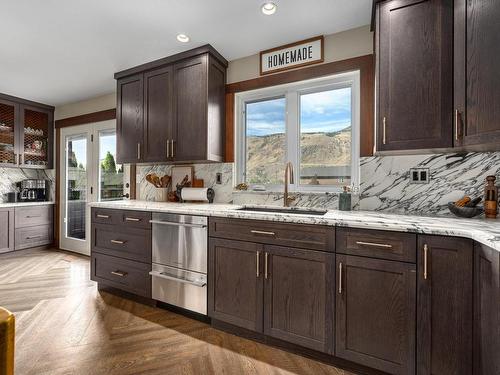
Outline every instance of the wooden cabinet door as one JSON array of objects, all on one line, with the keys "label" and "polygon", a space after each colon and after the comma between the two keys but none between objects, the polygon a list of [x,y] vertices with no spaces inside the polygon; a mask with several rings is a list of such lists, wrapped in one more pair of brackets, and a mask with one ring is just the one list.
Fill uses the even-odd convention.
[{"label": "wooden cabinet door", "polygon": [[144,95],[143,87],[144,85],[144,78],[143,73],[117,80],[117,96],[117,163],[134,163],[142,161],[144,157],[143,143],[144,129],[143,109],[144,105],[143,101]]},{"label": "wooden cabinet door", "polygon": [[264,303],[264,333],[269,336],[316,350],[333,354],[334,304],[334,254],[315,251],[265,245],[264,264],[265,294]]},{"label": "wooden cabinet door", "polygon": [[418,239],[418,284],[417,307],[417,375],[461,375],[472,374],[472,311],[473,299],[472,290],[473,252],[471,240],[451,237],[420,235]]},{"label": "wooden cabinet door", "polygon": [[173,70],[172,65],[151,71],[144,74],[144,161],[159,162],[171,160],[171,144],[166,144],[172,140],[173,104]]},{"label": "wooden cabinet door", "polygon": [[500,261],[500,252],[479,243],[475,243],[474,248],[474,340],[474,375],[493,375],[500,374]]},{"label": "wooden cabinet door", "polygon": [[54,125],[53,110],[30,105],[21,104],[19,110],[20,114],[18,132],[18,143],[19,163],[22,168],[52,168],[53,164],[53,155]]},{"label": "wooden cabinet door", "polygon": [[207,157],[207,101],[208,59],[208,55],[202,55],[182,62],[174,65],[174,90],[175,94],[174,101],[174,132],[173,136],[174,146],[174,161],[190,161],[205,160]]},{"label": "wooden cabinet door", "polygon": [[393,374],[410,375],[415,373],[415,319],[416,297],[416,269],[415,264],[344,255],[336,255],[337,282],[336,287],[336,356],[360,364]]},{"label": "wooden cabinet door", "polygon": [[457,139],[458,145],[484,145],[485,149],[497,152],[500,148],[500,109],[498,105],[500,101],[500,76],[497,71],[500,64],[500,21],[500,3],[495,0],[455,0],[455,107],[459,114],[457,127],[459,131]]},{"label": "wooden cabinet door", "polygon": [[208,292],[208,315],[212,318],[257,332],[262,332],[263,311],[263,304],[262,245],[254,243],[210,238],[209,247],[209,264],[208,273],[209,277]]},{"label": "wooden cabinet door", "polygon": [[9,209],[1,209],[0,212],[0,253],[8,252],[14,250],[14,207]]},{"label": "wooden cabinet door", "polygon": [[18,166],[19,160],[19,126],[19,104],[12,101],[0,98],[0,166]]},{"label": "wooden cabinet door", "polygon": [[382,2],[378,5],[376,33],[378,76],[378,108],[377,147],[379,151],[441,148],[452,146],[453,92],[453,0],[393,0]]}]

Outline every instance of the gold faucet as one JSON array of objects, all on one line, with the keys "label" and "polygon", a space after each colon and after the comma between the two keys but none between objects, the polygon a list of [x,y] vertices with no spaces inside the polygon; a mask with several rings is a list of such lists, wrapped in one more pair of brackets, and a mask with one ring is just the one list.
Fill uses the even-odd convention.
[{"label": "gold faucet", "polygon": [[294,176],[293,165],[291,162],[287,162],[285,169],[284,186],[284,207],[289,207],[291,201],[295,200],[295,197],[291,196],[289,196],[288,187],[289,183],[294,185]]}]

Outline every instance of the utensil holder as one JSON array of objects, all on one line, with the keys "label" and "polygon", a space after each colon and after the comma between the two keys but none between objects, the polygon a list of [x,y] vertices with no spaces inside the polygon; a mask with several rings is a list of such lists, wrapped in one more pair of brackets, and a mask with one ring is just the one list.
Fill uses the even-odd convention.
[{"label": "utensil holder", "polygon": [[169,188],[156,188],[156,198],[155,200],[159,202],[167,202],[168,200],[168,194],[170,190]]}]

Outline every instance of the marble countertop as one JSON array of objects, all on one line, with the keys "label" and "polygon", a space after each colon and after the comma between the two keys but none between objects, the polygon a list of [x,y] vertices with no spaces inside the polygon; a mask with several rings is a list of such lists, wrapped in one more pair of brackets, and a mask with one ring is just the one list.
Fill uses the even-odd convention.
[{"label": "marble countertop", "polygon": [[333,225],[338,226],[429,234],[463,237],[472,239],[500,251],[500,220],[479,218],[465,219],[451,217],[429,216],[418,216],[388,213],[377,211],[344,211],[330,210],[324,216],[286,213],[274,213],[243,211],[237,211],[244,206],[225,204],[171,203],[127,200],[129,201],[116,201],[91,203],[90,206],[95,207],[172,213],[235,218],[299,223],[304,224]]},{"label": "marble countertop", "polygon": [[48,201],[45,201],[41,202],[1,202],[0,204],[0,208],[13,208],[18,207],[33,206],[50,205],[54,205],[55,203],[56,202]]}]

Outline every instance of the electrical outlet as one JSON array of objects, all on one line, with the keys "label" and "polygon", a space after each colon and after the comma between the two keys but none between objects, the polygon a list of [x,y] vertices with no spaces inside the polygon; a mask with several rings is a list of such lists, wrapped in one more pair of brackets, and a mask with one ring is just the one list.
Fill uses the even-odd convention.
[{"label": "electrical outlet", "polygon": [[430,169],[428,168],[411,168],[409,172],[410,178],[410,183],[415,184],[428,184],[430,181]]},{"label": "electrical outlet", "polygon": [[216,184],[222,184],[222,173],[218,172],[220,173],[216,173]]}]

